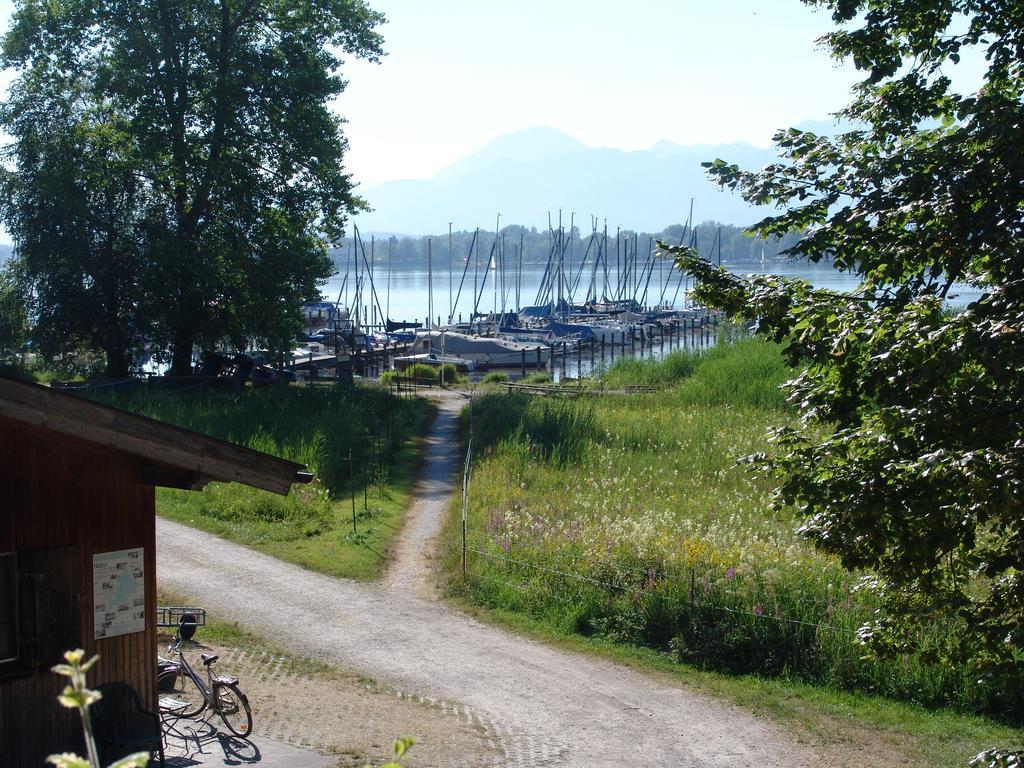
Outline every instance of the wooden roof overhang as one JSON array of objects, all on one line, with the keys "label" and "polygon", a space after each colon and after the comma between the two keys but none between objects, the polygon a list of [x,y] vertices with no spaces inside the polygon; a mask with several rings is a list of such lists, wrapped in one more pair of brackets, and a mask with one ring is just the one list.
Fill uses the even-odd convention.
[{"label": "wooden roof overhang", "polygon": [[138,481],[143,484],[198,490],[211,481],[237,482],[283,495],[288,493],[293,483],[309,483],[314,477],[305,466],[173,425],[42,386],[0,376],[0,416],[117,450],[138,457]]}]

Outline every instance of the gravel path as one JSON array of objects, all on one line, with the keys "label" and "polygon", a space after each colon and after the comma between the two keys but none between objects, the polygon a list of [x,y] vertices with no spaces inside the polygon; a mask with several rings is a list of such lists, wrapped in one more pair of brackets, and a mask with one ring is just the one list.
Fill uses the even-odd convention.
[{"label": "gravel path", "polygon": [[212,613],[244,623],[292,650],[369,675],[406,694],[423,698],[474,722],[488,734],[500,758],[488,758],[488,765],[517,766],[561,765],[594,768],[631,765],[700,768],[715,766],[816,766],[815,757],[778,728],[717,700],[661,683],[610,662],[558,650],[497,628],[486,626],[431,599],[424,553],[440,525],[459,461],[453,430],[459,402],[445,401],[434,426],[419,502],[415,505],[396,549],[396,561],[381,585],[361,584],[320,575],[160,518],[157,527],[157,568],[160,587],[200,599]]}]

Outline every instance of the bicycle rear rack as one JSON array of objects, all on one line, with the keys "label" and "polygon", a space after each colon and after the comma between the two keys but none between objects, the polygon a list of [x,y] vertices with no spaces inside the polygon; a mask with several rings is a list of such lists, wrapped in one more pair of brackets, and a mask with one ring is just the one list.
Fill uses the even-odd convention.
[{"label": "bicycle rear rack", "polygon": [[157,626],[161,628],[176,628],[180,625],[182,616],[187,615],[195,616],[196,626],[205,626],[206,613],[204,608],[196,607],[172,606],[158,606],[156,610],[157,620]]}]

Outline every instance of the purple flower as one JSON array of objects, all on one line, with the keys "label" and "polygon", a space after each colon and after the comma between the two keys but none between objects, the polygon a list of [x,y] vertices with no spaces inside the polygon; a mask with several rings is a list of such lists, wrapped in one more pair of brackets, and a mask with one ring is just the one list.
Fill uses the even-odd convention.
[{"label": "purple flower", "polygon": [[500,545],[503,551],[507,553],[511,549],[511,544],[509,536],[507,534],[503,537]]},{"label": "purple flower", "polygon": [[488,511],[488,520],[486,525],[486,529],[488,532],[492,532],[505,528],[505,516],[503,511],[493,508]]},{"label": "purple flower", "polygon": [[754,606],[753,612],[757,616],[762,616],[764,612],[763,606],[759,603]]},{"label": "purple flower", "polygon": [[736,569],[730,566],[725,572],[724,576],[727,581],[731,581],[735,579],[736,575]]}]

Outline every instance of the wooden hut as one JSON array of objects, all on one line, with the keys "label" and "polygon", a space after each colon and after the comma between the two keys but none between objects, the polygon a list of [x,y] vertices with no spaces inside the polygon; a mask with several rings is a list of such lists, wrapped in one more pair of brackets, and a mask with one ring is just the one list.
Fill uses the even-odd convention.
[{"label": "wooden hut", "polygon": [[154,710],[156,706],[155,675],[156,665],[155,486],[197,490],[210,481],[235,481],[285,495],[293,484],[313,479],[303,466],[46,387],[0,377],[0,765],[40,767],[46,755],[67,750],[83,752],[80,725],[75,714],[59,706],[56,698],[65,681],[49,670],[67,649],[82,648],[101,657],[88,678],[91,686],[117,680],[132,685]]}]

